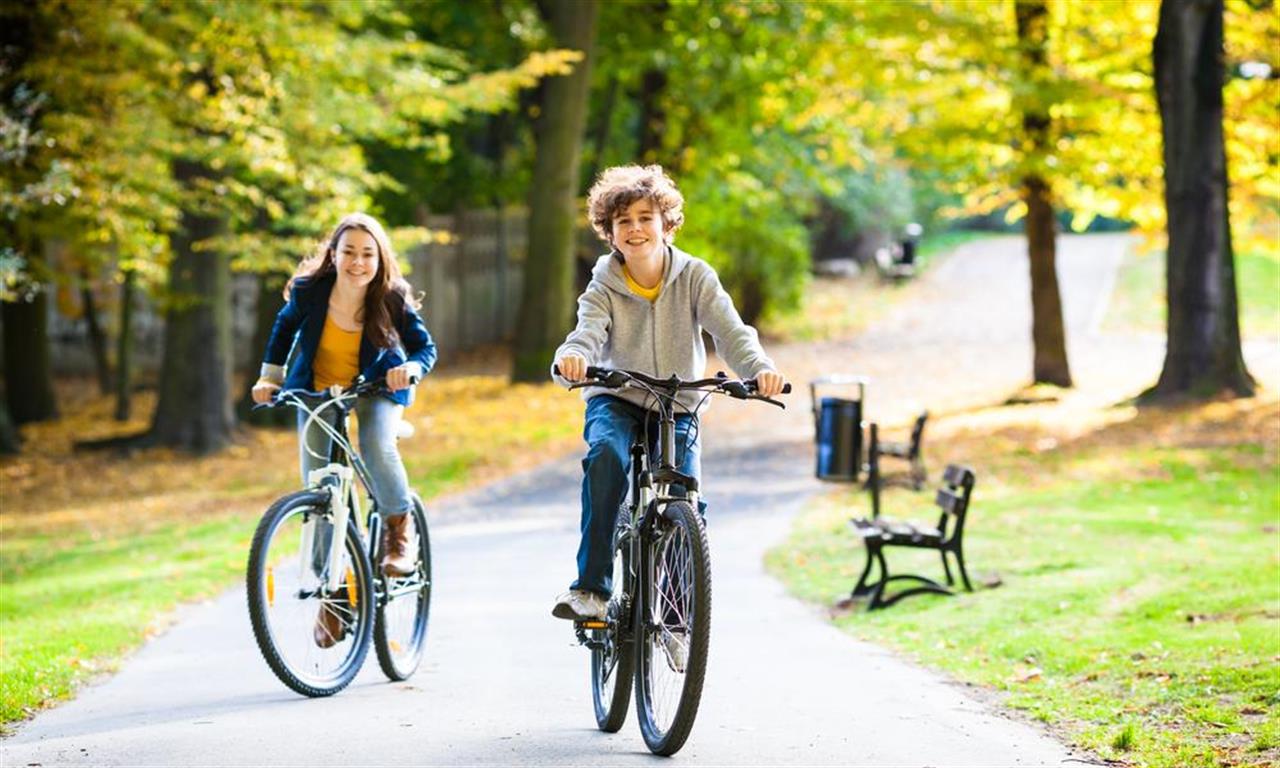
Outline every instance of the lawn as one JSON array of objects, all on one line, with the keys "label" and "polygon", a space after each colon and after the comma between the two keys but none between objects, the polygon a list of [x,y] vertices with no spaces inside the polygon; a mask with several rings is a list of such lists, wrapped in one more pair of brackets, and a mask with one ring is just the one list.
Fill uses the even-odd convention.
[{"label": "lawn", "polygon": [[[835,624],[852,635],[890,646],[959,680],[997,690],[1005,704],[1049,725],[1060,737],[1124,764],[1156,766],[1276,765],[1280,754],[1280,403],[1272,396],[1169,410],[1119,406],[1089,413],[1070,413],[1070,402],[996,408],[942,419],[933,429],[935,475],[948,457],[981,456],[965,546],[971,573],[990,586],[957,597],[919,596],[874,614],[838,605],[861,571],[862,552],[846,523],[851,514],[867,513],[865,494],[833,493],[802,515],[788,541],[768,554],[768,565],[799,597],[830,607]],[[886,496],[885,513],[929,521],[928,499],[901,489]],[[936,553],[892,550],[890,567],[942,578]]]},{"label": "lawn", "polygon": [[[258,518],[271,500],[298,485],[296,443],[292,430],[246,430],[237,445],[217,456],[195,458],[151,449],[128,456],[72,450],[73,439],[142,430],[153,399],[142,395],[136,405],[140,418],[120,426],[111,421],[109,400],[87,394],[85,384],[68,382],[61,390],[62,420],[24,427],[24,454],[0,462],[0,728],[70,695],[84,678],[114,668],[122,657],[164,626],[172,610],[181,602],[213,596],[242,580],[248,548]],[[534,459],[569,450],[579,441],[581,400],[553,385],[509,385],[499,376],[428,377],[407,416],[417,433],[401,446],[412,484],[427,500],[520,468]]]}]

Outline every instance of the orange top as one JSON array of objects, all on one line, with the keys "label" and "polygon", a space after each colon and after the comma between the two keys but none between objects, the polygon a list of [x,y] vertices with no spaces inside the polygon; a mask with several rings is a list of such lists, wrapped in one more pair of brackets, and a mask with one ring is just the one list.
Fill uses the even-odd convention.
[{"label": "orange top", "polygon": [[313,365],[313,386],[316,391],[324,390],[335,384],[346,386],[359,374],[359,353],[363,330],[347,331],[338,326],[331,317],[326,316],[326,320]]},{"label": "orange top", "polygon": [[656,301],[661,291],[662,287],[661,279],[654,287],[646,288],[639,284],[633,277],[625,264],[622,267],[627,286],[633,294],[645,299],[651,303]]}]

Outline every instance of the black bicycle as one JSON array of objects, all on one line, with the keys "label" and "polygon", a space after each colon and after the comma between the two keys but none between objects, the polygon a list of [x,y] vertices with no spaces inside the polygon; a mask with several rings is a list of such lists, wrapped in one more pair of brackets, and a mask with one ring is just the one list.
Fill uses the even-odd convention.
[{"label": "black bicycle", "polygon": [[607,732],[617,732],[625,721],[632,684],[643,738],[651,752],[668,757],[682,748],[692,728],[700,702],[709,649],[711,594],[711,569],[706,529],[698,511],[699,481],[677,470],[676,416],[683,407],[676,399],[677,392],[690,391],[724,394],[734,398],[762,400],[784,408],[782,403],[756,394],[756,382],[729,379],[722,373],[713,378],[690,381],[654,378],[638,372],[587,367],[587,380],[570,387],[638,388],[652,396],[657,414],[657,457],[649,456],[649,436],[643,433],[631,447],[631,469],[628,505],[619,513],[613,543],[613,592],[603,621],[577,621],[574,625],[579,642],[591,649],[591,682],[597,726]]},{"label": "black bicycle", "polygon": [[247,573],[247,601],[255,638],[268,665],[285,685],[304,696],[329,696],[345,688],[360,670],[372,640],[381,670],[392,680],[405,680],[417,669],[424,652],[432,586],[430,545],[425,508],[415,492],[408,524],[410,551],[416,553],[416,567],[410,576],[387,576],[374,566],[382,556],[382,520],[373,500],[361,530],[361,498],[354,480],[358,479],[371,499],[369,472],[348,439],[347,417],[359,396],[387,394],[385,381],[358,382],[349,389],[326,392],[282,390],[267,407],[292,407],[300,410],[331,439],[327,465],[312,472],[305,489],[282,497],[269,507],[257,527],[250,550]]}]

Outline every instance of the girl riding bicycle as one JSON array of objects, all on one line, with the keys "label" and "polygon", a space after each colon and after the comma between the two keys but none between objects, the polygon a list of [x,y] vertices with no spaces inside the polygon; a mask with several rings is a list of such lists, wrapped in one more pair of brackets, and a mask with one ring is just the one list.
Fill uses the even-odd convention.
[{"label": "girl riding bicycle", "polygon": [[[577,325],[556,352],[552,377],[564,386],[585,379],[588,365],[647,372],[656,377],[698,378],[707,364],[702,330],[710,332],[719,354],[740,377],[757,379],[758,393],[769,398],[782,392],[785,381],[761,346],[756,331],[743,322],[712,267],[675,247],[672,238],[684,221],[682,195],[659,165],[613,167],[603,172],[589,192],[588,211],[594,231],[613,248],[596,262],[588,287],[578,299]],[[643,390],[587,387],[584,436],[589,448],[583,464],[581,539],[577,555],[578,577],[557,600],[552,615],[577,621],[603,618],[612,587],[612,541],[616,517],[627,494],[630,447],[636,435],[654,418],[651,401]],[[676,419],[677,443],[685,448],[677,463],[681,472],[696,478],[700,474],[699,441],[696,429],[689,433],[701,396],[691,392],[676,397],[687,411]]]},{"label": "girl riding bicycle", "polygon": [[[279,312],[270,335],[259,378],[251,390],[255,403],[268,403],[281,388],[320,391],[336,385],[347,387],[360,375],[366,382],[384,378],[391,395],[363,397],[356,404],[360,452],[370,472],[373,494],[385,521],[381,568],[388,577],[412,574],[416,564],[409,548],[408,513],[414,509],[406,472],[395,442],[401,412],[410,401],[410,384],[430,372],[437,358],[434,343],[418,311],[420,306],[401,274],[387,234],[377,220],[360,212],[343,217],[312,258],[303,261],[285,288],[286,305]],[[330,439],[315,422],[303,435],[306,414],[299,414],[300,460],[304,484],[310,471],[324,465]],[[314,634],[317,646],[330,647],[342,635],[334,612],[320,611]],[[285,363],[296,349],[286,372]]]}]

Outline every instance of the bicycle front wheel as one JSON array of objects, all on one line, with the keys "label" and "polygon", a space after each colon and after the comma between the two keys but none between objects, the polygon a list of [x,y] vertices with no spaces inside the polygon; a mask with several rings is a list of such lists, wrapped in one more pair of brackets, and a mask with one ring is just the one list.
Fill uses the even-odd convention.
[{"label": "bicycle front wheel", "polygon": [[[591,673],[593,702],[597,724],[600,730],[611,733],[618,731],[624,723],[629,705],[634,672],[635,647],[628,630],[632,623],[633,608],[627,587],[631,581],[628,575],[630,543],[621,539],[615,530],[613,572],[613,596],[607,607],[608,629],[592,631],[592,639],[597,643],[591,651]],[[625,509],[619,513],[619,517],[630,514]]]},{"label": "bicycle front wheel", "polygon": [[[246,582],[248,607],[256,641],[269,667],[288,688],[310,697],[330,696],[346,687],[361,668],[368,649],[373,620],[372,570],[353,519],[349,521],[345,535],[335,537],[331,521],[329,493],[307,489],[282,498],[270,507],[258,525],[250,550]],[[343,546],[338,561],[339,588],[331,591],[326,587],[330,546]]]},{"label": "bicycle front wheel", "polygon": [[642,548],[641,590],[642,596],[637,648],[636,703],[643,739],[653,753],[668,756],[678,751],[687,739],[697,713],[706,671],[710,626],[711,592],[709,549],[703,521],[687,502],[669,503],[655,531]]},{"label": "bicycle front wheel", "polygon": [[416,552],[416,568],[413,574],[402,577],[382,576],[384,591],[378,607],[374,636],[374,644],[379,665],[389,679],[399,682],[408,678],[416,671],[424,654],[432,586],[431,552],[425,508],[420,498],[414,493],[408,528],[409,551]]}]

